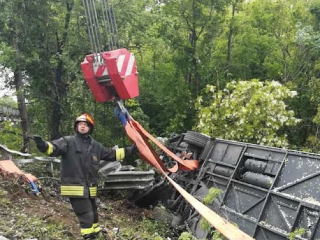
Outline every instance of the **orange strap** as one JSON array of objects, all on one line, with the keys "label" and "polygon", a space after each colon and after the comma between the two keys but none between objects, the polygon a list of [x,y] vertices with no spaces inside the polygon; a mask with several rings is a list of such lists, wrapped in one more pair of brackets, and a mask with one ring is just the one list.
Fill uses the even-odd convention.
[{"label": "orange strap", "polygon": [[[131,117],[131,119],[126,123],[125,129],[129,138],[135,142],[143,159],[157,168],[160,164],[160,169],[161,169],[167,172],[175,172],[179,169],[190,171],[190,170],[194,170],[198,168],[199,164],[197,160],[183,160],[176,155],[167,148],[160,142],[150,134],[136,121]],[[153,148],[147,140],[151,140],[155,144],[163,151],[177,162],[172,168],[168,169],[164,166],[163,161],[161,161]],[[151,158],[150,151],[152,155]]]},{"label": "orange strap", "polygon": [[[139,151],[139,156],[143,159],[148,163],[158,169],[160,169],[164,171],[168,171],[168,170],[161,160],[159,158],[155,151],[145,137],[138,132],[134,127],[131,121],[128,121],[124,128],[125,128],[127,134],[130,139],[136,144]],[[177,164],[176,164],[173,169],[169,169],[174,172],[178,170],[178,168]]]},{"label": "orange strap", "polygon": [[[198,160],[183,160],[177,156],[164,146],[156,139],[149,134],[143,127],[130,116],[127,117],[127,122],[124,127],[129,138],[136,144],[139,151],[140,157],[150,164],[157,168],[168,180],[185,199],[188,202],[197,210],[200,215],[204,218],[216,229],[220,232],[226,237],[231,240],[254,240],[253,238],[246,234],[236,227],[218,215],[183,189],[183,188],[168,176],[166,172],[175,172],[179,169],[189,170],[193,170],[198,168]],[[150,140],[154,143],[177,162],[173,168],[167,169],[159,158],[155,151],[151,145],[147,140]]]}]

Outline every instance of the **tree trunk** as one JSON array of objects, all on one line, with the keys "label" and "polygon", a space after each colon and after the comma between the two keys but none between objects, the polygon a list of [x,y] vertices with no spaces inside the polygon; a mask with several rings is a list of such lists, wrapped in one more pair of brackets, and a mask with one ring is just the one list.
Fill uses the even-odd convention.
[{"label": "tree trunk", "polygon": [[[51,139],[57,139],[62,136],[59,128],[61,123],[62,115],[62,110],[61,106],[62,102],[66,95],[67,89],[67,84],[63,80],[63,70],[64,62],[59,58],[58,64],[55,71],[55,86],[53,89],[52,105],[51,126],[52,127],[51,134]],[[57,51],[61,57],[63,53],[63,46],[64,46],[68,36],[68,31],[70,22],[71,14],[74,5],[74,1],[66,4],[67,12],[65,19],[64,31],[60,40],[58,33],[56,33]]]},{"label": "tree trunk", "polygon": [[233,25],[235,13],[236,5],[236,3],[235,3],[233,4],[232,5],[232,14],[231,21],[229,27],[228,42],[227,57],[227,61],[229,67],[231,63],[232,49],[232,45],[233,29],[234,29]]},{"label": "tree trunk", "polygon": [[19,44],[19,40],[17,36],[16,35],[15,42],[15,57],[16,67],[14,71],[14,83],[15,85],[18,104],[18,108],[21,119],[21,125],[23,133],[23,146],[21,150],[21,152],[30,152],[29,145],[29,141],[28,137],[29,133],[29,123],[26,105],[25,101],[25,97],[23,85],[23,76],[21,68],[20,59]]}]

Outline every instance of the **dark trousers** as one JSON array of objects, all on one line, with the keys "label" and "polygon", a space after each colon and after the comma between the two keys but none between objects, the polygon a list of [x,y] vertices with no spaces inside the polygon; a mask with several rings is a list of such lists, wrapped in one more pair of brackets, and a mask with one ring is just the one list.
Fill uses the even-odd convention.
[{"label": "dark trousers", "polygon": [[70,202],[75,213],[79,221],[81,229],[82,228],[91,228],[94,223],[98,223],[98,214],[96,202],[96,199],[86,198],[70,198]]}]

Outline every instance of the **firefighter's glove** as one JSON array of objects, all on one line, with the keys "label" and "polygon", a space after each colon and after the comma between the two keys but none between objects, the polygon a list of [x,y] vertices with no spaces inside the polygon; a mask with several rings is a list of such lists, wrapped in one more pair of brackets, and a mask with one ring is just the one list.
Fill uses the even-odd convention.
[{"label": "firefighter's glove", "polygon": [[34,136],[30,136],[28,137],[34,140],[39,151],[44,153],[45,152],[48,150],[48,144],[41,136],[37,135],[32,135]]},{"label": "firefighter's glove", "polygon": [[138,153],[138,149],[135,143],[131,146],[131,147],[130,151],[131,155],[137,154]]},{"label": "firefighter's glove", "polygon": [[122,111],[118,106],[117,108],[116,108],[114,113],[117,118],[119,119],[123,126],[125,126],[127,122],[127,112]]}]

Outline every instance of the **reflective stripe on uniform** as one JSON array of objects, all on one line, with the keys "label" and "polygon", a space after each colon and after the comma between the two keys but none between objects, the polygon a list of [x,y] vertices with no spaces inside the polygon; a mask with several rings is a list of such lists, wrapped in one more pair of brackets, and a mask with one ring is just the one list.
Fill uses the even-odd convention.
[{"label": "reflective stripe on uniform", "polygon": [[53,153],[53,145],[49,142],[45,142],[48,144],[48,148],[46,152],[44,153],[48,155],[49,155]]},{"label": "reflective stripe on uniform", "polygon": [[81,235],[83,236],[84,235],[88,235],[94,233],[95,233],[94,228],[92,227],[90,228],[81,228]]},{"label": "reflective stripe on uniform", "polygon": [[97,187],[90,187],[89,190],[91,198],[92,197],[96,197],[97,195]]},{"label": "reflective stripe on uniform", "polygon": [[64,196],[83,196],[84,194],[84,187],[82,186],[61,186],[61,195]]},{"label": "reflective stripe on uniform", "polygon": [[125,149],[123,148],[118,148],[120,149],[116,149],[116,160],[120,160],[124,159],[125,155]]}]

